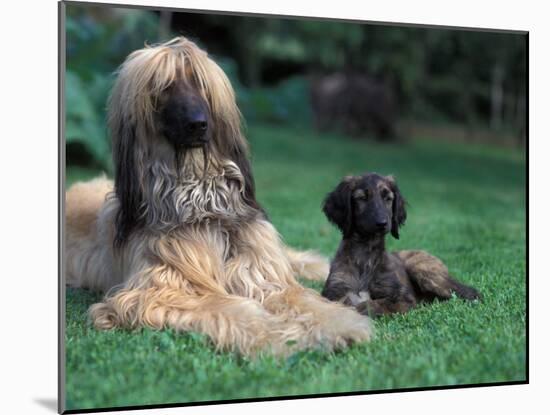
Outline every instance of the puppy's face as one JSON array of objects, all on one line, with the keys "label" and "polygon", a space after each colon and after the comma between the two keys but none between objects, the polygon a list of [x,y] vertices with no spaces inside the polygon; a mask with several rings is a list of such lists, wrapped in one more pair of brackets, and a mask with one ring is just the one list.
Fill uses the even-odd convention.
[{"label": "puppy's face", "polygon": [[356,232],[363,235],[378,234],[387,234],[390,230],[392,215],[392,210],[393,200],[395,196],[391,189],[389,181],[385,178],[376,174],[369,174],[362,177],[356,181],[352,195],[353,224]]},{"label": "puppy's face", "polygon": [[364,237],[375,235],[384,235],[390,231],[395,238],[399,238],[399,228],[406,220],[405,202],[392,176],[382,176],[375,173],[367,173],[360,176],[347,176],[325,200],[323,210],[328,219],[339,227],[346,238],[354,234]]}]

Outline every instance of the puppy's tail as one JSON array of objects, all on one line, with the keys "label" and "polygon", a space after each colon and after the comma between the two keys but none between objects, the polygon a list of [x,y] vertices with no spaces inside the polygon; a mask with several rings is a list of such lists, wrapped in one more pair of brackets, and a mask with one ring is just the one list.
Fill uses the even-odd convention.
[{"label": "puppy's tail", "polygon": [[319,281],[323,282],[327,279],[329,271],[329,263],[328,259],[313,251],[298,251],[286,246],[286,253],[290,261],[294,274],[309,280]]},{"label": "puppy's tail", "polygon": [[442,299],[450,299],[453,292],[459,297],[468,300],[474,300],[483,298],[477,290],[458,281],[450,276],[447,268],[440,259],[424,251],[408,250],[404,251],[399,251],[395,253],[404,263],[407,273],[415,287],[428,297],[436,297]]}]

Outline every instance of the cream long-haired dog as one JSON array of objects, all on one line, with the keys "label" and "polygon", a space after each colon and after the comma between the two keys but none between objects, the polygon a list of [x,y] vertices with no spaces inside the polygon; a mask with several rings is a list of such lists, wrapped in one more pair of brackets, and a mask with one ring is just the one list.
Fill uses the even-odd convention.
[{"label": "cream long-haired dog", "polygon": [[247,155],[247,143],[241,132],[240,115],[230,83],[221,68],[190,40],[180,37],[163,44],[134,51],[121,66],[109,102],[109,126],[112,137],[115,172],[114,183],[104,178],[73,185],[66,194],[66,276],[68,285],[100,290],[106,293],[103,301],[90,307],[91,320],[97,329],[148,327],[198,331],[207,334],[218,348],[253,354],[263,350],[281,354],[308,347],[323,346],[329,349],[343,347],[351,342],[368,340],[371,334],[370,321],[352,309],[324,299],[314,291],[301,286],[294,277],[325,279],[328,272],[327,260],[313,253],[294,251],[286,247],[256,200],[254,183]]}]

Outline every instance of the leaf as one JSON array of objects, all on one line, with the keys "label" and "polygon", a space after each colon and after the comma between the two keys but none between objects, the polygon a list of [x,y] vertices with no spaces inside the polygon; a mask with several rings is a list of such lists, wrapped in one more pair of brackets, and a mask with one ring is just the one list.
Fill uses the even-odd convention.
[{"label": "leaf", "polygon": [[108,159],[110,154],[110,150],[103,118],[95,107],[90,95],[79,77],[71,71],[67,71],[66,75],[65,94],[66,122],[65,135],[66,143],[79,143],[93,156],[96,161],[104,165]]}]

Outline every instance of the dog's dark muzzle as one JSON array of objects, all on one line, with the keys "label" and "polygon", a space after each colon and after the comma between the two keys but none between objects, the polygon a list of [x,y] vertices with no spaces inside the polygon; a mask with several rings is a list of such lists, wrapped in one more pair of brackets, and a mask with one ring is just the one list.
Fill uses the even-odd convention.
[{"label": "dog's dark muzzle", "polygon": [[390,222],[388,216],[384,212],[384,206],[373,206],[369,211],[369,213],[365,214],[361,219],[357,221],[356,226],[357,230],[362,233],[367,234],[376,234],[383,235],[387,234],[390,230]]},{"label": "dog's dark muzzle", "polygon": [[200,108],[191,108],[173,106],[164,112],[163,117],[164,134],[175,148],[182,148],[197,147],[205,145],[208,141],[209,137],[208,131],[209,129],[207,113]]},{"label": "dog's dark muzzle", "polygon": [[385,233],[389,232],[389,225],[387,220],[380,220],[376,222],[375,227],[376,231],[379,233]]},{"label": "dog's dark muzzle", "polygon": [[182,139],[180,145],[192,147],[201,146],[208,142],[208,125],[206,117],[201,117],[194,120],[187,122],[184,127],[184,131],[182,135]]}]

